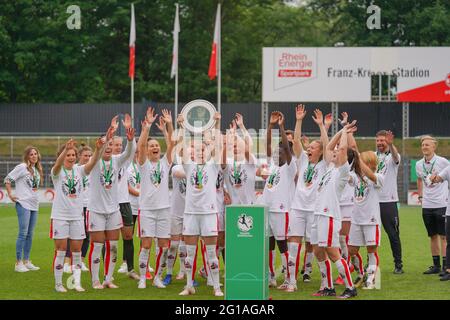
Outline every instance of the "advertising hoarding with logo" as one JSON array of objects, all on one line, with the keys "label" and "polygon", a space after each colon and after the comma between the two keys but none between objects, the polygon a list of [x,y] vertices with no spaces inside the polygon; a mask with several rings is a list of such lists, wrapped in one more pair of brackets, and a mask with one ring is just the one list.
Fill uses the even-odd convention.
[{"label": "advertising hoarding with logo", "polygon": [[324,47],[320,48],[301,47],[297,48],[263,48],[263,102],[295,102],[302,101],[343,102],[366,102],[371,101],[371,81],[373,76],[382,75],[389,75],[397,79],[397,101],[402,102],[450,102],[450,47],[374,47],[332,48]]}]

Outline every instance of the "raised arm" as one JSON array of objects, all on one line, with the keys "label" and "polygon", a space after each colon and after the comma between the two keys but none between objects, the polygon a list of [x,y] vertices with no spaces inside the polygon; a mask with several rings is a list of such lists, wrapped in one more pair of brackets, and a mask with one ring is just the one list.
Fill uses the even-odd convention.
[{"label": "raised arm", "polygon": [[85,164],[84,169],[86,175],[89,175],[94,167],[102,156],[104,151],[106,148],[107,143],[111,138],[112,140],[113,133],[110,128],[107,133],[105,137],[99,138],[98,138],[96,142],[96,146],[94,152],[92,156],[89,160],[88,163]]},{"label": "raised arm", "polygon": [[166,156],[169,164],[171,165],[173,161],[173,153],[174,145],[175,145],[172,138],[173,134],[173,124],[171,112],[166,109],[161,110],[163,114],[160,118],[164,119],[163,120],[163,124],[167,131],[166,140],[165,140],[167,148],[166,152]]},{"label": "raised arm", "polygon": [[306,110],[304,105],[303,104],[299,104],[296,108],[296,121],[294,134],[293,147],[294,154],[298,159],[300,156],[302,151],[304,150],[303,147],[301,140],[302,122],[306,115]]},{"label": "raised arm", "polygon": [[280,115],[278,123],[279,125],[281,137],[282,145],[285,150],[287,158],[287,163],[290,164],[292,160],[292,154],[290,150],[289,143],[285,130],[284,123],[285,125],[285,120],[284,116],[280,111]]},{"label": "raised arm", "polygon": [[347,140],[348,134],[348,126],[349,125],[345,126],[341,132],[338,150],[338,158],[337,165],[338,167],[342,166],[346,161],[347,163],[348,156],[347,158],[348,139]]},{"label": "raised arm", "polygon": [[54,165],[51,170],[53,176],[58,176],[60,172],[64,162],[64,160],[69,149],[73,149],[75,145],[75,141],[72,139],[70,139],[66,142],[65,147],[61,153],[56,160]]},{"label": "raised arm", "polygon": [[[331,155],[327,153],[326,145],[327,147],[329,143],[328,133],[323,123],[323,116],[322,112],[318,109],[314,109],[314,116],[312,116],[313,120],[319,128],[320,132],[320,137],[322,144],[324,148],[324,158],[327,163],[331,160]],[[336,140],[336,144],[338,140],[339,141],[340,136]]]},{"label": "raised arm", "polygon": [[272,112],[270,117],[268,126],[267,130],[267,134],[266,139],[267,139],[266,144],[266,148],[267,148],[266,152],[268,157],[270,158],[272,155],[272,149],[271,151],[272,143],[272,130],[278,122],[280,116],[279,112],[275,111],[276,112]]},{"label": "raised arm", "polygon": [[136,129],[132,128],[131,118],[129,114],[125,114],[125,118],[122,122],[126,130],[127,144],[125,150],[122,154],[119,155],[118,160],[118,165],[119,167],[123,167],[127,162],[131,162],[133,157],[134,157],[136,149],[136,142],[134,138],[135,136],[135,130]]},{"label": "raised arm", "polygon": [[142,125],[141,129],[141,133],[138,142],[139,153],[138,156],[138,161],[139,165],[143,165],[147,159],[147,142],[149,137],[149,133],[151,126],[154,122],[156,120],[157,114],[154,113],[154,109],[150,106],[147,110],[146,115],[144,119],[141,124]]},{"label": "raised arm", "polygon": [[393,143],[394,139],[394,136],[392,132],[390,131],[388,131],[386,137],[386,141],[388,145],[394,161],[397,165],[399,164],[400,160],[399,154],[397,149],[394,145]]}]

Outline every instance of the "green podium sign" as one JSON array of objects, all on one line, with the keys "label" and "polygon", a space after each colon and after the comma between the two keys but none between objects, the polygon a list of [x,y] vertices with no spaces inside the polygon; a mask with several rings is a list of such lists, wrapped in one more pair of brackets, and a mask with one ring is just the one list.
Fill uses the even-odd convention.
[{"label": "green podium sign", "polygon": [[226,224],[225,231],[225,255],[226,259],[225,274],[225,300],[267,300],[269,296],[268,278],[269,274],[268,260],[269,242],[268,212],[267,207],[263,206],[251,205],[246,206],[238,205],[226,206],[225,220]]}]

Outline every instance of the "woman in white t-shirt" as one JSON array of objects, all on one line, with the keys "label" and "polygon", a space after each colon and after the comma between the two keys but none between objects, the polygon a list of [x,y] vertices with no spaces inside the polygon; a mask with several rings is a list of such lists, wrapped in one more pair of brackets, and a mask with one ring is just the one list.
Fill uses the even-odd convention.
[{"label": "woman in white t-shirt", "polygon": [[341,228],[341,215],[339,202],[346,183],[348,183],[350,168],[347,157],[347,151],[348,145],[347,141],[348,133],[354,130],[355,121],[347,125],[333,137],[327,146],[324,153],[324,158],[328,165],[325,172],[320,179],[316,204],[315,205],[314,220],[311,233],[311,242],[314,247],[314,252],[319,264],[322,276],[322,284],[320,290],[314,295],[321,296],[336,296],[332,280],[331,265],[328,257],[334,262],[341,276],[344,280],[346,288],[340,298],[348,298],[356,296],[357,292],[353,285],[347,262],[341,255],[339,251],[339,232]]},{"label": "woman in white t-shirt", "polygon": [[75,146],[75,142],[71,139],[59,150],[57,159],[51,170],[51,177],[54,185],[55,193],[55,198],[52,204],[50,234],[50,238],[55,240],[55,253],[53,261],[53,270],[55,278],[55,290],[58,292],[67,292],[62,283],[64,257],[67,249],[68,240],[70,240],[70,248],[72,259],[72,269],[74,277],[74,289],[79,292],[85,291],[81,286],[81,270],[82,264],[81,249],[83,241],[86,236],[84,221],[82,210],[83,206],[83,178],[89,175],[94,166],[99,159],[105,143],[105,139],[99,138],[96,143],[96,148],[93,156],[86,165],[76,165],[77,157],[77,150]]},{"label": "woman in white t-shirt", "polygon": [[379,201],[379,196],[384,179],[384,175],[376,173],[378,162],[377,155],[372,151],[367,151],[360,154],[359,158],[355,157],[355,163],[354,170],[350,175],[350,184],[353,188],[354,200],[354,206],[349,237],[349,253],[351,257],[356,257],[359,262],[358,270],[359,274],[355,282],[355,286],[359,286],[362,282],[364,277],[364,268],[362,263],[362,259],[359,253],[359,248],[363,246],[367,247],[368,261],[367,274],[368,276],[363,289],[375,289],[375,275],[379,266],[378,248],[381,238],[380,227],[381,223]]},{"label": "woman in white t-shirt", "polygon": [[[112,278],[117,259],[118,245],[118,240],[120,236],[120,230],[123,226],[121,214],[119,210],[119,194],[118,177],[119,171],[127,162],[131,161],[134,155],[136,147],[136,143],[134,139],[135,129],[131,127],[131,117],[126,113],[125,118],[122,122],[126,130],[127,144],[124,152],[119,155],[113,155],[113,145],[112,136],[118,127],[117,116],[112,119],[110,129],[108,130],[107,141],[105,144],[105,150],[100,161],[97,162],[91,172],[89,181],[90,183],[88,205],[88,231],[90,232],[91,244],[89,256],[89,260],[93,289],[115,288],[119,288],[112,282]],[[102,249],[105,244],[105,279],[102,285],[100,282],[99,275],[100,260]]]},{"label": "woman in white t-shirt", "polygon": [[166,262],[170,236],[170,212],[169,189],[169,173],[172,162],[172,156],[173,144],[171,140],[173,130],[171,113],[164,109],[160,118],[159,128],[162,130],[167,126],[167,134],[166,138],[167,152],[161,159],[161,148],[158,141],[153,139],[149,139],[149,133],[151,125],[155,122],[158,115],[154,113],[154,109],[150,107],[147,111],[145,120],[142,123],[142,128],[138,143],[139,145],[138,166],[141,177],[141,188],[139,198],[138,229],[138,233],[141,240],[141,249],[139,257],[139,265],[140,277],[138,288],[142,289],[146,288],[146,274],[152,240],[157,238],[155,273],[153,283],[157,288],[165,288],[161,278],[162,272]]},{"label": "woman in white t-shirt", "polygon": [[306,111],[304,105],[298,105],[296,108],[296,123],[294,135],[293,149],[297,164],[298,176],[295,193],[289,214],[289,237],[288,241],[290,274],[290,286],[286,289],[289,293],[295,291],[297,287],[296,280],[301,248],[302,239],[305,239],[305,268],[303,276],[303,282],[309,282],[312,270],[313,250],[310,240],[312,223],[314,218],[314,209],[319,181],[324,172],[326,165],[323,159],[323,146],[328,144],[327,129],[323,122],[323,116],[321,111],[316,108],[313,119],[320,129],[321,136],[320,140],[312,141],[305,150],[302,144],[301,137],[302,122],[306,115]]},{"label": "woman in white t-shirt", "polygon": [[[204,241],[206,246],[208,274],[210,275],[214,289],[214,296],[223,296],[219,282],[219,263],[216,251],[218,228],[218,208],[216,190],[216,183],[221,164],[225,164],[226,158],[226,152],[224,152],[222,135],[219,130],[213,128],[212,132],[204,133],[212,137],[212,143],[208,144],[203,140],[184,141],[184,145],[183,150],[189,150],[189,152],[183,152],[183,168],[186,175],[186,189],[185,206],[183,226],[183,234],[186,245],[187,256],[185,260],[185,267],[187,279],[187,285],[180,294],[181,296],[195,294],[194,283],[196,250],[199,237],[200,235]],[[220,122],[220,113],[215,113],[214,119]],[[183,125],[183,120],[181,116],[181,125]]]},{"label": "woman in white t-shirt", "polygon": [[[281,290],[286,290],[289,285],[290,274],[288,268],[289,254],[287,245],[287,241],[289,228],[289,211],[291,207],[292,194],[295,189],[295,176],[297,172],[297,168],[292,155],[292,143],[288,142],[284,126],[285,119],[283,113],[276,111],[271,114],[267,131],[267,154],[270,164],[268,171],[269,174],[266,180],[262,197],[264,204],[268,206],[269,210],[269,231],[270,235],[269,242],[269,265],[273,260],[272,254],[275,249],[275,242],[277,243],[281,256],[282,264],[286,271],[284,282],[277,288]],[[277,123],[280,129],[281,140],[278,146],[278,151],[272,156],[272,131]],[[277,286],[274,273],[270,272],[269,286],[273,287]]]},{"label": "woman in white t-shirt", "polygon": [[[16,257],[15,272],[23,272],[39,270],[40,268],[32,264],[30,260],[30,255],[34,230],[36,224],[39,206],[37,191],[43,176],[43,172],[41,162],[41,157],[38,149],[29,145],[24,151],[23,156],[23,162],[15,167],[6,177],[4,181],[8,196],[15,205],[17,213],[19,225],[19,230],[16,245]],[[15,190],[13,194],[11,184],[15,183]]]}]

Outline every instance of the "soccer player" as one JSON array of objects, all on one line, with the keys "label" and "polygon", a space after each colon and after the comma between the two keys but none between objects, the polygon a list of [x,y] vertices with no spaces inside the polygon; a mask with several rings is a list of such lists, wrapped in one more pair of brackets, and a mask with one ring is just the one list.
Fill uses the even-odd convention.
[{"label": "soccer player", "polygon": [[397,183],[397,178],[401,157],[393,143],[394,137],[391,131],[382,130],[376,133],[376,141],[378,164],[377,173],[385,174],[385,179],[380,196],[380,212],[383,227],[388,235],[395,264],[394,274],[403,274],[402,254],[399,225],[399,219],[397,203],[398,202]]},{"label": "soccer player", "polygon": [[[433,183],[441,183],[445,181],[450,186],[450,166],[448,166],[436,175],[431,176],[430,179]],[[450,256],[450,196],[449,198],[446,211],[446,256]],[[446,270],[440,274],[441,278],[440,281],[446,281],[450,280],[450,259],[446,261],[446,266],[444,266]]]},{"label": "soccer player", "polygon": [[437,146],[437,142],[432,136],[425,136],[421,138],[421,146],[423,158],[416,163],[417,183],[419,198],[422,205],[422,216],[430,241],[431,252],[433,261],[433,265],[422,274],[437,274],[441,273],[440,253],[442,253],[442,261],[443,271],[445,271],[446,262],[445,215],[447,206],[448,190],[448,185],[447,180],[439,184],[434,184],[430,181],[430,177],[442,171],[449,165],[449,161],[442,157],[438,156],[435,152]]},{"label": "soccer player", "polygon": [[324,125],[322,112],[317,109],[314,112],[314,122],[318,125],[321,135],[321,139],[312,141],[305,150],[301,141],[301,133],[302,123],[306,115],[306,110],[304,105],[301,104],[296,107],[296,117],[295,136],[293,144],[293,149],[297,164],[298,174],[298,179],[294,196],[289,214],[289,236],[288,240],[289,258],[289,264],[290,284],[286,290],[292,292],[296,290],[296,279],[300,257],[301,245],[303,238],[306,245],[305,256],[305,271],[303,277],[303,282],[310,282],[310,275],[312,271],[313,249],[310,242],[311,228],[314,217],[314,210],[319,180],[325,171],[326,165],[323,159],[323,146],[328,144],[327,130]]},{"label": "soccer player", "polygon": [[[270,163],[269,172],[269,176],[266,180],[263,195],[263,200],[269,209],[269,231],[270,235],[269,248],[269,260],[273,260],[273,252],[276,240],[281,256],[282,264],[286,271],[284,283],[277,288],[284,291],[288,288],[290,276],[288,267],[289,255],[287,244],[287,240],[289,227],[289,211],[291,207],[292,194],[295,190],[295,176],[297,172],[295,161],[292,161],[292,143],[288,142],[284,127],[285,119],[283,114],[279,111],[271,112],[267,133],[267,155]],[[272,156],[272,129],[278,124],[280,130],[281,140],[278,147],[279,151]],[[269,285],[276,288],[276,280],[273,272],[270,273]]]},{"label": "soccer player", "polygon": [[314,220],[311,231],[311,243],[313,244],[315,255],[319,263],[320,270],[322,274],[322,282],[321,289],[314,295],[319,296],[336,296],[331,277],[331,264],[327,257],[329,257],[335,264],[340,275],[344,280],[346,288],[340,297],[344,299],[356,296],[357,292],[352,281],[347,261],[341,257],[339,250],[339,231],[341,227],[340,199],[346,183],[348,183],[350,168],[347,157],[347,150],[348,146],[347,142],[348,132],[353,130],[356,121],[348,124],[331,139],[324,152],[324,158],[327,164],[326,172],[321,176],[317,192],[318,192],[314,215]]},{"label": "soccer player", "polygon": [[[126,163],[130,161],[134,155],[136,147],[136,143],[134,139],[135,131],[131,126],[131,117],[126,113],[125,118],[122,122],[126,130],[127,144],[124,152],[119,155],[113,155],[113,141],[109,139],[106,143],[106,147],[101,160],[97,162],[91,172],[88,205],[88,231],[90,232],[91,244],[89,256],[89,262],[92,280],[92,285],[94,289],[114,288],[119,288],[112,282],[112,278],[117,258],[117,246],[120,235],[120,230],[123,226],[121,213],[120,215],[118,177],[119,171]],[[106,246],[105,253],[105,279],[102,285],[99,280],[100,256],[104,245]],[[110,132],[114,133],[118,128],[117,116],[112,119],[111,123]]]},{"label": "soccer player", "polygon": [[159,119],[159,127],[161,131],[166,125],[168,135],[166,139],[167,151],[161,159],[161,148],[158,141],[149,138],[149,132],[152,125],[158,116],[150,106],[147,111],[145,120],[142,123],[142,128],[138,143],[140,151],[138,157],[139,170],[142,176],[141,183],[141,190],[139,198],[140,211],[138,217],[138,232],[141,239],[141,249],[139,257],[139,263],[140,277],[138,289],[146,289],[146,277],[147,265],[149,258],[152,240],[157,238],[156,259],[155,272],[153,281],[153,285],[159,288],[165,288],[161,278],[162,271],[165,266],[170,236],[170,212],[169,189],[169,173],[172,162],[172,155],[173,145],[171,138],[173,130],[171,113],[166,110],[162,110],[163,115]]},{"label": "soccer player", "polygon": [[62,283],[64,258],[66,253],[68,239],[70,242],[70,246],[72,261],[72,268],[74,279],[74,289],[79,292],[85,291],[81,286],[81,270],[82,264],[81,247],[86,235],[83,214],[82,215],[83,200],[82,196],[83,190],[83,178],[89,175],[91,171],[100,158],[106,139],[99,138],[96,143],[96,148],[93,157],[84,165],[76,165],[77,155],[77,150],[75,146],[75,142],[71,139],[59,150],[57,159],[51,170],[51,176],[55,189],[55,198],[52,205],[51,217],[50,238],[55,240],[55,253],[53,261],[53,269],[55,280],[55,290],[62,293],[67,292]]},{"label": "soccer player", "polygon": [[[225,163],[225,159],[226,153],[223,149],[222,135],[219,130],[213,130],[213,132],[207,134],[212,136],[213,143],[208,144],[201,140],[194,140],[189,152],[183,152],[183,168],[186,175],[186,189],[185,206],[183,228],[183,234],[186,244],[187,256],[185,260],[185,267],[187,279],[187,285],[180,294],[182,296],[195,294],[195,289],[193,284],[196,264],[195,258],[197,245],[199,236],[204,240],[206,247],[208,273],[210,274],[213,284],[215,296],[223,296],[220,286],[219,279],[219,263],[216,251],[218,228],[218,212],[216,190],[216,183],[220,165]],[[220,121],[220,114],[216,113],[214,117],[216,121]],[[188,149],[185,140],[184,150]],[[185,119],[181,117],[181,125]]]},{"label": "soccer player", "polygon": [[[134,253],[133,232],[134,226],[133,215],[130,201],[128,183],[128,167],[131,165],[132,159],[130,161],[125,163],[119,170],[118,175],[118,198],[121,216],[124,225],[121,230],[121,233],[123,241],[123,263],[117,272],[122,273],[127,273],[128,277],[135,280],[139,280],[139,276],[134,270]],[[113,155],[118,155],[122,153],[123,149],[122,138],[116,135],[113,139]]]},{"label": "soccer player", "polygon": [[[37,148],[30,146],[24,150],[23,157],[23,162],[15,167],[6,177],[4,181],[8,196],[15,205],[18,217],[19,229],[16,245],[16,257],[15,272],[21,272],[35,271],[41,269],[30,262],[30,254],[32,245],[32,241],[39,208],[39,203],[37,191],[43,176],[43,172],[41,162],[41,156]],[[15,182],[15,194],[12,193],[11,184]]]},{"label": "soccer player", "polygon": [[364,278],[364,268],[362,264],[362,258],[359,252],[359,248],[363,246],[367,247],[368,260],[367,277],[363,289],[375,289],[375,277],[379,264],[379,259],[377,249],[380,244],[380,224],[381,220],[380,216],[379,197],[383,183],[384,176],[379,173],[375,173],[377,169],[377,155],[372,151],[367,151],[360,154],[356,153],[354,160],[354,169],[350,175],[350,184],[353,188],[354,194],[354,206],[349,237],[349,250],[350,256],[358,258],[359,264],[358,268],[359,274],[355,282],[355,286],[359,286],[362,282]]}]

